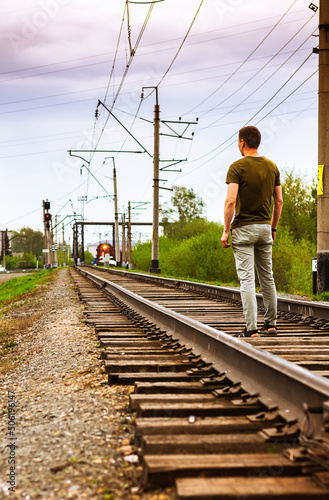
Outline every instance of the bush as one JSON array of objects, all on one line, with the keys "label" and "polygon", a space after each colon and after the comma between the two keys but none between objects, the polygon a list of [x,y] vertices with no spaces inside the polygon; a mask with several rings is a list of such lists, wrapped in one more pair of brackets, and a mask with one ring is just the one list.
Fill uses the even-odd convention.
[{"label": "bush", "polygon": [[87,251],[85,251],[84,254],[84,262],[87,264],[93,264],[94,260],[94,257],[91,252]]},{"label": "bush", "polygon": [[193,236],[204,233],[207,229],[212,223],[203,218],[197,218],[187,223],[183,221],[179,221],[167,224],[165,234],[168,238],[173,239],[183,239],[190,238]]},{"label": "bush", "polygon": [[27,269],[36,268],[37,266],[37,259],[34,254],[30,253],[25,253],[21,256],[6,256],[6,270]]},{"label": "bush", "polygon": [[309,295],[312,293],[312,260],[316,255],[316,244],[303,239],[296,241],[291,235],[287,228],[283,228],[278,231],[276,239],[273,246],[273,266],[274,276],[278,290],[282,292],[291,293],[299,293]]},{"label": "bush", "polygon": [[[237,279],[234,262],[233,252],[223,249],[220,240],[222,232],[222,226],[218,224],[209,222],[204,226],[205,230],[202,234],[179,240],[162,236],[159,240],[159,253],[160,267],[163,274],[179,277],[183,277],[191,279],[198,279],[204,281],[219,281],[222,283],[236,283]],[[133,266],[144,271],[148,271],[151,264],[151,255],[152,243],[148,242],[143,244],[139,244],[134,247],[132,254]],[[194,227],[194,221],[190,224]],[[189,232],[187,227],[185,233]]]},{"label": "bush", "polygon": [[148,271],[150,269],[151,265],[152,246],[152,242],[149,241],[145,243],[138,243],[132,250],[132,261],[133,267],[144,271]]},{"label": "bush", "polygon": [[19,268],[19,264],[20,260],[19,256],[6,256],[6,269],[9,270],[14,270]]},{"label": "bush", "polygon": [[19,266],[20,269],[27,269],[36,268],[37,266],[37,258],[34,254],[30,253],[24,253],[20,259]]},{"label": "bush", "polygon": [[[223,229],[221,225],[214,223],[208,223],[203,233],[184,239],[176,239],[163,236],[159,238],[159,263],[162,274],[180,278],[237,285],[238,283],[232,249],[224,249],[220,241]],[[312,259],[316,254],[316,245],[304,240],[296,241],[287,228],[279,228],[273,247],[273,266],[275,282],[279,292],[312,295]],[[132,253],[133,267],[143,271],[148,271],[151,265],[152,242],[135,245]]]}]

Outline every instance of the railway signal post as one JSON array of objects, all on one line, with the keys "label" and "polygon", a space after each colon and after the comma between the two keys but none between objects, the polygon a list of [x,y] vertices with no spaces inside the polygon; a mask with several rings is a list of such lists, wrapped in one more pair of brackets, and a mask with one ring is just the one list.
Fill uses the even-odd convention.
[{"label": "railway signal post", "polygon": [[317,233],[317,293],[321,293],[325,291],[329,291],[329,226],[328,222],[329,218],[329,0],[320,0],[319,33],[319,67],[318,134],[318,213],[317,220],[318,224]]}]

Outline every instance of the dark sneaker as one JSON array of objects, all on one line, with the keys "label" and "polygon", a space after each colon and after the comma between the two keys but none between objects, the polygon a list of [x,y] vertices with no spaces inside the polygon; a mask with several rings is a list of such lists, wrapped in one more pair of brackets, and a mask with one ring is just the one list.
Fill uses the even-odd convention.
[{"label": "dark sneaker", "polygon": [[248,331],[246,327],[245,327],[243,331],[237,334],[236,333],[236,337],[259,337],[258,330],[254,330]]},{"label": "dark sneaker", "polygon": [[260,334],[266,336],[276,336],[277,334],[277,329],[275,325],[271,325],[265,322],[263,326],[260,331]]}]

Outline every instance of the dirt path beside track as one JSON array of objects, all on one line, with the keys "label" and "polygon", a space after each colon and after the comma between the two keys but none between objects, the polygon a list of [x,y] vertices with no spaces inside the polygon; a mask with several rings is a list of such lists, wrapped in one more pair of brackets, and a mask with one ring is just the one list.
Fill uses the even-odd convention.
[{"label": "dirt path beside track", "polygon": [[[13,308],[5,315],[8,320],[29,314],[39,314],[39,319],[23,332],[17,332],[14,340],[17,344],[10,353],[15,360],[7,372],[0,375],[0,411],[2,415],[0,422],[0,499],[51,500],[81,499],[94,500],[168,500],[173,499],[172,492],[144,492],[139,490],[138,484],[139,464],[132,464],[124,458],[136,452],[129,442],[132,436],[131,416],[128,411],[128,398],[132,388],[128,386],[109,386],[100,359],[100,352],[94,329],[84,323],[83,314],[84,306],[79,300],[73,287],[68,269],[57,270],[55,280],[44,288],[28,305]],[[14,491],[10,490],[10,478],[14,484]],[[8,423],[14,423],[11,430]]]}]

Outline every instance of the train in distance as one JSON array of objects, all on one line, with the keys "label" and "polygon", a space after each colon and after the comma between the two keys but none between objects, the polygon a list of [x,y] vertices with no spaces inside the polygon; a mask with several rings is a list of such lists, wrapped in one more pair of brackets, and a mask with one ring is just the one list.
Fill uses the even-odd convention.
[{"label": "train in distance", "polygon": [[97,246],[96,251],[96,256],[94,262],[95,265],[116,265],[116,261],[114,259],[114,249],[112,245],[106,242],[107,243],[101,243]]}]

